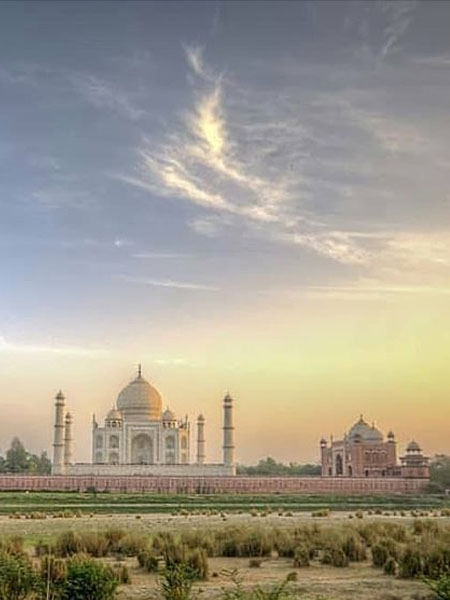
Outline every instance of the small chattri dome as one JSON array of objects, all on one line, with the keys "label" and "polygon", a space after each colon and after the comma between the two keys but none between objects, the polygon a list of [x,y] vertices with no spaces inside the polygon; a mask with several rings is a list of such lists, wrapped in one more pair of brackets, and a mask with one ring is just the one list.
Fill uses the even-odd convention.
[{"label": "small chattri dome", "polygon": [[162,419],[164,421],[175,421],[176,419],[174,412],[168,408],[163,412]]},{"label": "small chattri dome", "polygon": [[205,416],[204,418],[203,414],[199,414],[198,419],[196,419],[200,422],[204,422],[205,420]]},{"label": "small chattri dome", "polygon": [[407,452],[421,452],[421,449],[418,443],[413,440],[408,444],[407,448]]},{"label": "small chattri dome", "polygon": [[121,412],[114,407],[108,412],[106,419],[112,421],[112,420],[116,420],[117,421],[122,420],[122,416]]},{"label": "small chattri dome", "polygon": [[392,430],[390,430],[387,435],[387,438],[390,439],[394,439],[395,437],[394,432],[393,434]]},{"label": "small chattri dome", "polygon": [[358,440],[365,442],[383,442],[383,436],[381,432],[376,428],[374,424],[371,426],[364,420],[362,414],[359,420],[352,426],[348,434],[348,438],[350,442]]},{"label": "small chattri dome", "polygon": [[326,439],[322,437],[321,441],[320,439],[320,444],[321,446],[325,446],[327,445],[327,441]]}]

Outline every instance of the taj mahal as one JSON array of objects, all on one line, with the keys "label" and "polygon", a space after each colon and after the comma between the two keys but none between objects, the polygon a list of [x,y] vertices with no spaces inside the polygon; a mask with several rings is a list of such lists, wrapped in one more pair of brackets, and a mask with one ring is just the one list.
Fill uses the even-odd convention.
[{"label": "taj mahal", "polygon": [[66,402],[62,391],[58,392],[55,403],[54,448],[52,474],[59,475],[180,475],[186,476],[205,475],[223,476],[235,474],[233,412],[233,400],[228,393],[223,400],[223,464],[205,464],[205,417],[199,413],[196,423],[196,451],[195,462],[191,462],[191,424],[187,417],[180,419],[168,408],[163,411],[162,395],[142,376],[142,369],[139,364],[137,376],[119,392],[116,402],[106,416],[101,427],[94,415],[92,421],[92,463],[73,463],[73,452],[72,415],[66,411]]},{"label": "taj mahal", "polygon": [[73,417],[67,410],[65,397],[61,391],[56,395],[55,408],[52,474],[47,477],[0,476],[0,489],[70,489],[85,490],[91,488],[107,490],[191,493],[279,493],[283,492],[302,493],[416,493],[425,487],[429,479],[429,461],[415,441],[411,441],[398,462],[396,437],[390,430],[385,437],[375,425],[367,423],[362,415],[341,438],[321,439],[319,444],[321,468],[321,477],[256,477],[236,475],[234,436],[233,399],[227,392],[222,402],[223,416],[222,461],[218,464],[206,463],[206,418],[199,413],[193,428],[187,416],[179,420],[169,407],[163,409],[163,400],[157,389],[145,379],[140,364],[136,376],[121,390],[102,423],[93,415],[91,458],[89,463],[73,462]]}]

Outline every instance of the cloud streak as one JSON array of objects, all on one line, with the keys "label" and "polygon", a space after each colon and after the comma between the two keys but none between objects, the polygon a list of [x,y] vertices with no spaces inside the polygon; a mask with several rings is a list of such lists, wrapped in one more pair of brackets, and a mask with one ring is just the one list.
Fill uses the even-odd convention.
[{"label": "cloud streak", "polygon": [[123,279],[130,283],[135,283],[135,284],[152,286],[156,287],[177,289],[181,290],[200,291],[207,291],[214,292],[219,291],[220,288],[210,285],[205,284],[167,279],[156,279],[141,277],[136,277],[124,276]]},{"label": "cloud streak", "polygon": [[7,341],[4,336],[0,336],[0,352],[11,353],[38,354],[53,354],[63,356],[77,356],[86,357],[105,356],[109,354],[108,350],[104,349],[84,347],[70,346],[37,345],[12,342]]}]

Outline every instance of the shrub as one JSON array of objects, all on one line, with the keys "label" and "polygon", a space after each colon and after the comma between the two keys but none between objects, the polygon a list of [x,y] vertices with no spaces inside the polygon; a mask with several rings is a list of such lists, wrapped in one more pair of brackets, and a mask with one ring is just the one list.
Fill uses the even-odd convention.
[{"label": "shrub", "polygon": [[131,533],[126,535],[119,540],[115,546],[115,549],[117,552],[126,556],[137,556],[141,552],[148,548],[148,537],[141,534]]},{"label": "shrub", "polygon": [[190,567],[182,563],[174,564],[164,570],[162,574],[162,577],[159,582],[159,585],[162,596],[165,600],[192,600],[192,594],[191,594],[193,583],[195,579],[195,574]]},{"label": "shrub", "polygon": [[68,557],[76,554],[82,552],[83,548],[82,540],[80,535],[72,531],[68,531],[63,533],[57,538],[55,546],[55,553],[59,556],[64,557]]},{"label": "shrub", "polygon": [[349,560],[342,548],[333,545],[325,548],[321,560],[322,564],[328,564],[337,567],[347,567],[349,563]]},{"label": "shrub", "polygon": [[131,583],[131,577],[127,565],[123,564],[118,564],[114,566],[114,571],[117,578],[120,584],[127,585]]},{"label": "shrub", "polygon": [[37,579],[36,574],[28,557],[17,554],[15,555],[4,552],[0,553],[0,600],[25,600],[35,588],[37,583]]},{"label": "shrub", "polygon": [[260,568],[262,564],[262,559],[258,558],[251,558],[249,561],[249,567],[252,568]]},{"label": "shrub", "polygon": [[384,564],[384,573],[388,575],[395,575],[397,574],[398,566],[397,562],[393,557],[389,557]]},{"label": "shrub", "polygon": [[408,578],[417,577],[422,575],[423,569],[422,555],[418,547],[408,546],[401,557],[399,563],[399,573],[401,577]]},{"label": "shrub", "polygon": [[146,550],[137,555],[137,557],[140,567],[145,569],[149,572],[154,572],[158,571],[159,565],[159,557],[155,554],[153,550]]},{"label": "shrub", "polygon": [[448,574],[443,575],[438,579],[434,581],[426,581],[427,585],[433,593],[433,599],[438,600],[450,600],[450,574],[446,573]]},{"label": "shrub", "polygon": [[298,568],[307,567],[310,565],[310,554],[308,548],[304,545],[299,545],[295,550],[294,557],[293,566]]},{"label": "shrub", "polygon": [[342,543],[342,549],[350,561],[359,562],[365,560],[367,557],[366,547],[365,547],[358,535],[348,535]]},{"label": "shrub", "polygon": [[114,598],[118,583],[118,579],[111,568],[86,556],[79,556],[69,560],[67,564],[67,576],[62,587],[61,594],[61,600],[110,600]]},{"label": "shrub", "polygon": [[23,554],[23,550],[24,542],[23,537],[16,535],[0,540],[0,551],[5,553],[15,555],[19,555]]}]

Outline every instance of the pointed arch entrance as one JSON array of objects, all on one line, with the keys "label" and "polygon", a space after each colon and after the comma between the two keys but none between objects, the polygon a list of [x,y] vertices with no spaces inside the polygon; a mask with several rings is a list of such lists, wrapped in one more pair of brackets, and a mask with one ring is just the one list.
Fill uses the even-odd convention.
[{"label": "pointed arch entrance", "polygon": [[131,460],[132,464],[154,464],[154,459],[153,440],[151,436],[147,434],[142,433],[135,436],[132,441],[131,448]]}]

